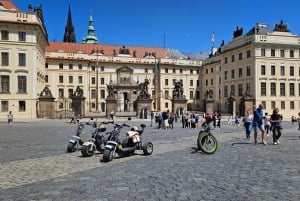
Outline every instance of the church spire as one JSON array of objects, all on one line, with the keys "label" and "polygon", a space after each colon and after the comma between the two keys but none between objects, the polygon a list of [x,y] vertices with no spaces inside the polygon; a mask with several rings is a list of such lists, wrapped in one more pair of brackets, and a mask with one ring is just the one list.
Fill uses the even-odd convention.
[{"label": "church spire", "polygon": [[71,8],[69,4],[69,7],[68,14],[67,25],[65,26],[65,30],[63,42],[67,42],[76,43],[76,40],[74,28],[72,21]]},{"label": "church spire", "polygon": [[95,44],[98,43],[98,39],[96,35],[95,34],[94,26],[93,24],[93,20],[92,16],[90,16],[88,30],[88,34],[87,36],[83,38],[83,43]]}]

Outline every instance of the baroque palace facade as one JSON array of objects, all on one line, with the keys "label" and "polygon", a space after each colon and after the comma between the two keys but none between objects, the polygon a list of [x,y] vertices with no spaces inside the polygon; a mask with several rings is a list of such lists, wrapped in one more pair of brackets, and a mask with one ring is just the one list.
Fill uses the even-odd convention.
[{"label": "baroque palace facade", "polygon": [[[215,111],[225,114],[244,115],[246,110],[253,106],[261,103],[265,105],[265,111],[271,113],[273,108],[278,107],[285,118],[298,115],[300,104],[300,37],[289,32],[287,25],[281,22],[272,28],[262,23],[258,23],[244,35],[242,28],[237,28],[234,32],[232,40],[226,44],[223,41],[219,48],[212,48],[211,53],[201,53],[191,54],[183,53],[176,49],[167,48],[100,44],[94,32],[93,19],[89,18],[88,34],[81,43],[76,43],[70,8],[63,42],[48,42],[47,32],[44,24],[41,6],[33,9],[29,7],[29,12],[21,12],[10,0],[0,0],[0,22],[1,26],[0,47],[1,56],[0,61],[0,89],[1,103],[0,118],[6,118],[8,111],[12,111],[17,118],[34,118],[38,117],[61,118],[67,117],[73,112],[81,116],[106,116],[113,110],[117,116],[136,116],[142,118],[148,118],[151,111],[165,111],[180,112],[194,111],[211,113]],[[178,80],[181,85],[181,105],[176,105],[175,88]],[[143,96],[144,91],[150,95]],[[139,99],[146,96],[148,100]],[[149,106],[145,106],[145,100]]]}]

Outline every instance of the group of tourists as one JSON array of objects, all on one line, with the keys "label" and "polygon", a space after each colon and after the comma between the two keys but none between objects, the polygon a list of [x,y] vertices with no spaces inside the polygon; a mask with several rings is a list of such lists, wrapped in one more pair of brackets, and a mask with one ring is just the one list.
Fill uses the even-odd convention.
[{"label": "group of tourists", "polygon": [[256,109],[255,105],[253,109],[253,115],[251,110],[247,110],[247,112],[243,120],[246,132],[246,138],[250,140],[251,133],[253,129],[254,131],[254,143],[256,144],[258,143],[257,138],[259,130],[261,133],[261,143],[265,145],[267,145],[267,143],[265,139],[265,136],[269,134],[269,131],[272,131],[273,137],[273,144],[276,145],[280,144],[279,140],[282,133],[282,125],[281,123],[282,119],[282,115],[279,114],[279,109],[275,108],[272,113],[271,116],[268,116],[268,113],[263,114],[263,106],[261,103]]}]

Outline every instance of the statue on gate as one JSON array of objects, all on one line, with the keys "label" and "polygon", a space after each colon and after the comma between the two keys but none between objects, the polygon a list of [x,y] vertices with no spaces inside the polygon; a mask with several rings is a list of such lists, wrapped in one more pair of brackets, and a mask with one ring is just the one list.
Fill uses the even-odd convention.
[{"label": "statue on gate", "polygon": [[148,85],[150,84],[149,79],[144,79],[146,80],[138,85],[139,91],[139,93],[138,98],[141,99],[146,99],[150,98],[150,95],[148,91]]},{"label": "statue on gate", "polygon": [[185,97],[183,94],[183,85],[182,81],[176,80],[174,84],[175,85],[173,91],[173,99],[184,99]]}]

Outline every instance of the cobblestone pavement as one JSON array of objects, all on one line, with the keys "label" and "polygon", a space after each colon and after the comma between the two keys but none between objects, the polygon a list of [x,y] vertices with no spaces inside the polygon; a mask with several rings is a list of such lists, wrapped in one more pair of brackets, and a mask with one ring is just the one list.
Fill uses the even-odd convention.
[{"label": "cobblestone pavement", "polygon": [[[143,142],[150,141],[155,145],[153,155],[145,156],[138,150],[134,156],[113,159],[110,163],[100,162],[102,155],[98,154],[88,158],[81,157],[80,151],[72,153],[66,153],[67,142],[75,131],[76,125],[71,125],[62,120],[42,120],[26,122],[16,122],[14,127],[7,127],[6,122],[0,122],[0,200],[46,200],[80,200],[127,201],[169,200],[174,201],[197,200],[225,200],[249,201],[274,200],[300,200],[300,181],[299,132],[296,125],[285,121],[281,145],[256,145],[246,140],[244,130],[237,131],[234,126],[229,126],[222,122],[222,131],[212,131],[218,140],[219,146],[217,152],[212,155],[206,155],[197,150],[196,141],[198,129],[182,129],[180,124],[176,124],[174,129],[166,130],[159,130],[152,127],[146,127],[143,137]],[[89,138],[91,127],[85,126],[84,139]],[[131,125],[137,125],[143,122],[130,122]],[[272,140],[270,135],[267,140],[270,144]],[[126,133],[125,127],[122,133]],[[109,125],[107,130],[112,129]]]}]

